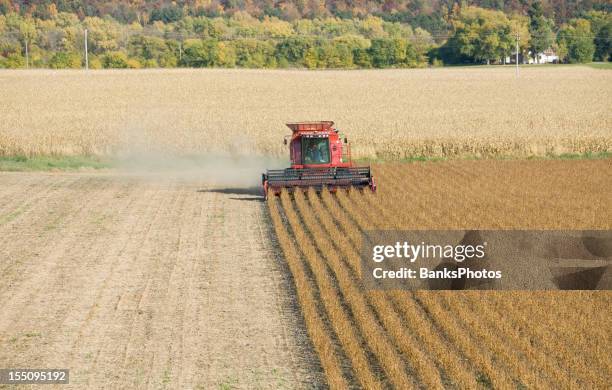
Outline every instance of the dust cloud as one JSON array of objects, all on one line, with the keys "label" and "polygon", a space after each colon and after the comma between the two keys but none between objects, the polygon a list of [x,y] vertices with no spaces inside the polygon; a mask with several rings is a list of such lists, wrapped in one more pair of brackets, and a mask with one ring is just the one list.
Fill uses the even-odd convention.
[{"label": "dust cloud", "polygon": [[[211,142],[207,145],[196,145],[189,140],[185,141],[191,148],[165,144],[157,137],[140,125],[128,124],[123,132],[123,145],[116,154],[116,162],[117,168],[127,174],[153,180],[173,180],[190,181],[210,187],[251,188],[261,186],[261,175],[268,169],[279,169],[288,167],[289,163],[288,158],[281,158],[274,156],[268,156],[255,153],[255,142],[245,137],[239,139],[227,140],[222,144]],[[190,132],[186,130],[183,135],[187,138],[196,131]]]},{"label": "dust cloud", "polygon": [[127,173],[152,179],[163,180],[172,179],[194,181],[207,186],[218,187],[250,188],[261,185],[261,174],[268,169],[279,169],[287,166],[289,162],[277,158],[265,156],[254,156],[213,153],[198,155],[191,155],[140,153],[132,153],[121,156],[118,161],[118,167]]}]

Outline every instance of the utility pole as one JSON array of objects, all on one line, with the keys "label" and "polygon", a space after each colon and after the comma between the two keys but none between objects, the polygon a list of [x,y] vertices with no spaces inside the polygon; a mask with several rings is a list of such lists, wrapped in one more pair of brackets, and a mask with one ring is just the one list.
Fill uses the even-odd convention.
[{"label": "utility pole", "polygon": [[88,69],[88,31],[86,28],[84,31],[84,42],[85,60],[85,67],[87,71]]},{"label": "utility pole", "polygon": [[516,34],[516,76],[518,79],[519,75],[519,44],[520,36],[518,32]]},{"label": "utility pole", "polygon": [[25,43],[25,48],[26,64],[26,68],[29,68],[29,56],[28,45],[28,41],[27,36],[24,41]]},{"label": "utility pole", "polygon": [[183,62],[182,61],[183,49],[183,35],[184,34],[180,33],[178,35],[179,54],[179,63]]}]

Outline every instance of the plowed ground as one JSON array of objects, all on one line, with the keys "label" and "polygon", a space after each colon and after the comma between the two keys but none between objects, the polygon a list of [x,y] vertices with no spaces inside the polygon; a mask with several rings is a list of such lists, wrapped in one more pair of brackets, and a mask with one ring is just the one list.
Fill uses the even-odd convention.
[{"label": "plowed ground", "polygon": [[198,182],[125,176],[110,173],[46,174],[0,173],[0,368],[70,368],[70,388],[197,388],[206,389],[230,386],[237,388],[305,387],[319,382],[316,356],[311,351],[283,263],[271,241],[264,203],[246,191],[236,190],[212,191]]},{"label": "plowed ground", "polygon": [[268,204],[276,233],[292,273],[309,334],[318,353],[328,381],[332,387],[399,388],[608,388],[612,380],[612,343],[610,339],[612,294],[608,291],[594,292],[557,291],[545,292],[482,291],[446,292],[366,291],[360,279],[359,250],[364,229],[608,229],[612,228],[612,160],[595,161],[476,161],[374,166],[379,186],[379,193],[339,192],[335,196],[326,191],[288,194],[270,198]]}]

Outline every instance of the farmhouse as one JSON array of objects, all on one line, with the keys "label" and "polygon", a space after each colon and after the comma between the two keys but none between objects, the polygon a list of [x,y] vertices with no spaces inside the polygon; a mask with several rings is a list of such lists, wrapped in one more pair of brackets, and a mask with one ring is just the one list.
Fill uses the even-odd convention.
[{"label": "farmhouse", "polygon": [[559,58],[556,52],[552,48],[548,48],[542,52],[535,54],[535,60],[531,52],[529,54],[528,59],[529,57],[528,63],[530,64],[537,63],[535,64],[555,63],[559,63]]},{"label": "farmhouse", "polygon": [[[533,52],[529,51],[526,56],[522,53],[519,53],[519,64],[536,64],[557,63],[559,62],[559,58],[556,52],[552,48],[548,48],[542,52],[537,53],[534,57]],[[516,64],[516,52],[514,52],[510,55],[505,58],[504,64]]]}]

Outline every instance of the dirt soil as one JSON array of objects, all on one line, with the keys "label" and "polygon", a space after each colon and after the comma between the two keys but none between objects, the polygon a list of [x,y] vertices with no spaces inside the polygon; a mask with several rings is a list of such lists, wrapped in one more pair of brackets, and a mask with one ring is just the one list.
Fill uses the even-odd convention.
[{"label": "dirt soil", "polygon": [[270,234],[264,202],[251,190],[212,189],[195,180],[172,180],[111,173],[0,173],[0,368],[70,368],[70,385],[60,388],[300,388],[321,386],[321,370],[309,343],[285,266]]}]

